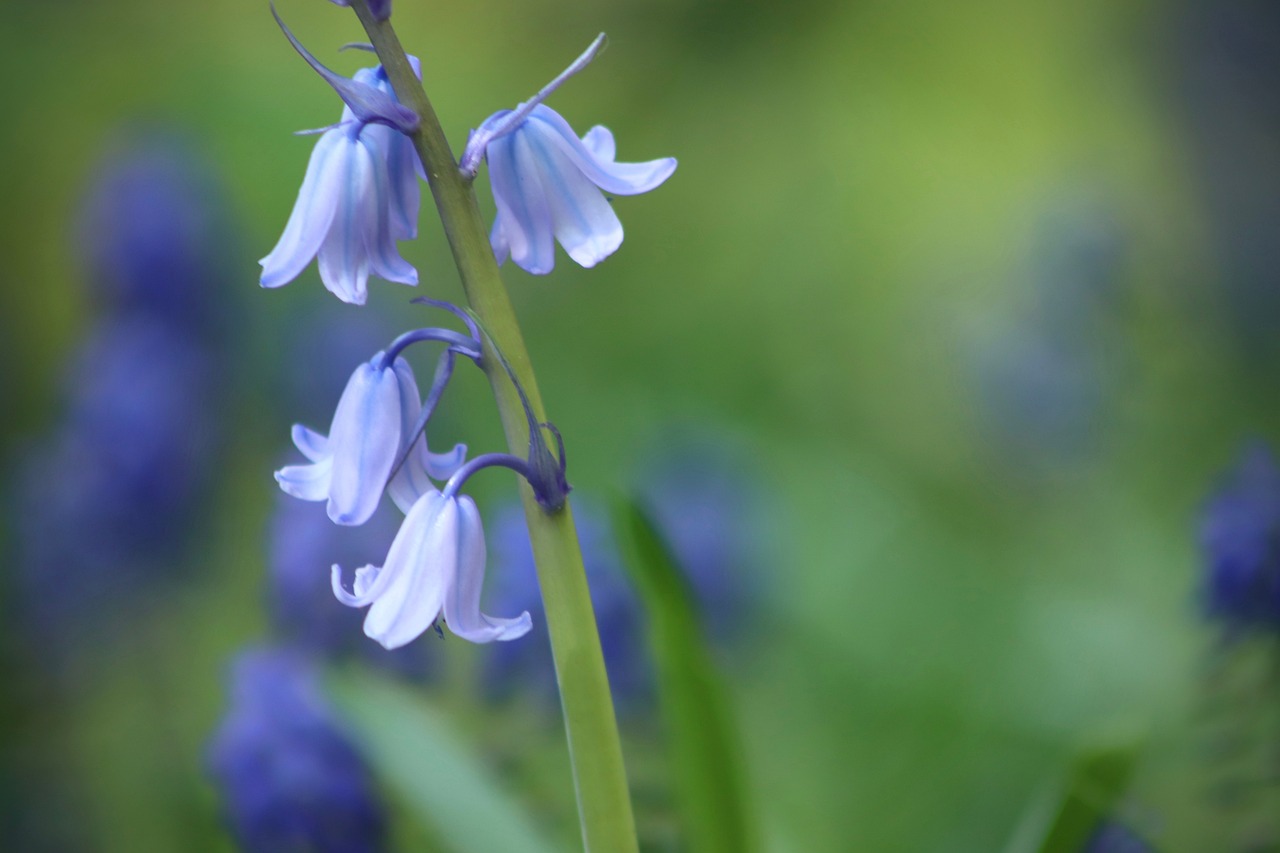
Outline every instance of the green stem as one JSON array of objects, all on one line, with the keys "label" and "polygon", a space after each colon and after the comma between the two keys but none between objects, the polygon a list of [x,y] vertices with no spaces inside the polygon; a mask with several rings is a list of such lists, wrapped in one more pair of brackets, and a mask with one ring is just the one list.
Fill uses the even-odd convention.
[{"label": "green stem", "polygon": [[[538,506],[527,484],[521,484],[521,494],[537,567],[559,685],[585,849],[602,853],[624,853],[637,850],[631,806],[613,707],[579,545],[569,506],[549,515]],[[423,164],[467,298],[511,366],[540,421],[547,419],[520,329],[497,266],[471,184],[461,174],[436,115],[390,23],[375,21],[364,0],[351,3],[370,39],[400,102],[414,110],[422,120],[419,130],[410,137]],[[491,354],[484,359],[511,453],[523,455],[528,446],[528,425],[517,391]]]}]

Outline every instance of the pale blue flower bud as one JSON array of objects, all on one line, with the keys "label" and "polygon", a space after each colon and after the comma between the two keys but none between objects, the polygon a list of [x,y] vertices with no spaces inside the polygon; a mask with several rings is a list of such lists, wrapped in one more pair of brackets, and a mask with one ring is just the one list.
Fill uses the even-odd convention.
[{"label": "pale blue flower bud", "polygon": [[389,650],[408,644],[430,628],[441,615],[453,634],[475,643],[517,639],[532,628],[528,611],[513,619],[492,618],[479,611],[486,555],[481,519],[473,501],[467,497],[452,497],[433,490],[424,494],[410,509],[382,567],[369,565],[356,570],[353,593],[343,588],[341,566],[333,565],[332,578],[334,593],[341,602],[352,607],[370,606],[364,625],[365,634]]},{"label": "pale blue flower bud", "polygon": [[369,362],[361,364],[352,375],[337,406],[327,438],[301,425],[295,425],[292,434],[295,445],[311,462],[307,465],[287,466],[276,473],[276,478],[285,492],[301,499],[314,501],[327,500],[329,517],[336,523],[356,525],[364,523],[376,509],[400,451],[403,417],[402,385],[409,384],[416,396],[411,369],[403,359],[397,359],[392,367],[383,367],[380,352]]},{"label": "pale blue flower bud", "polygon": [[[557,240],[574,261],[589,269],[618,249],[623,239],[623,228],[605,194],[632,195],[647,192],[662,184],[676,169],[676,159],[666,158],[640,163],[616,163],[616,144],[611,131],[601,126],[592,127],[580,140],[563,117],[548,107],[539,103],[517,127],[488,142],[486,152],[497,213],[491,235],[492,247],[500,264],[509,256],[518,265],[532,274],[547,274],[554,268],[554,244]],[[477,135],[484,133],[484,126],[501,123],[512,111],[501,111],[487,120]]]}]

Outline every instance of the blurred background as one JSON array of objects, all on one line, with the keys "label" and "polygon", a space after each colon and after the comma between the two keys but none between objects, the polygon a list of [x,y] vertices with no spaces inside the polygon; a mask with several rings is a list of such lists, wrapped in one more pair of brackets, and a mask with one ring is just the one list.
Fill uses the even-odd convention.
[{"label": "blurred background", "polygon": [[[466,5],[395,0],[394,20],[456,149],[487,115],[529,97],[604,29],[609,50],[551,100],[580,133],[598,122],[615,131],[622,161],[678,156],[680,169],[660,191],[616,202],[628,236],[617,255],[588,272],[563,256],[546,278],[504,268],[551,416],[565,437],[646,850],[682,850],[640,611],[620,566],[608,508],[619,493],[643,494],[688,573],[728,690],[754,817],[770,851],[1000,851],[1083,745],[1121,733],[1140,744],[1135,774],[1113,817],[1163,851],[1274,850],[1280,842],[1277,634],[1280,612],[1215,598],[1221,549],[1244,537],[1261,544],[1244,569],[1279,572],[1280,496],[1266,444],[1280,440],[1280,4],[1191,0],[1068,3],[701,0],[477,0]],[[328,564],[379,561],[399,521],[393,509],[356,531],[334,531],[320,507],[281,497],[270,472],[295,458],[287,433],[295,420],[323,430],[351,369],[401,330],[438,321],[408,299],[462,297],[429,200],[417,241],[400,247],[423,281],[416,291],[374,279],[367,308],[344,306],[323,290],[313,267],[283,290],[259,290],[257,260],[273,247],[292,207],[314,139],[290,134],[337,121],[338,99],[288,47],[263,3],[6,2],[0,59],[11,85],[1,126],[0,446],[4,487],[0,705],[0,846],[11,850],[230,851],[253,833],[254,757],[275,748],[273,715],[322,721],[289,734],[304,752],[327,725],[322,757],[278,773],[287,780],[347,774],[371,846],[331,849],[466,850],[468,846],[406,797],[319,688],[315,666],[365,674],[409,690],[497,793],[525,812],[553,850],[577,843],[573,796],[544,633],[495,649],[429,635],[390,656],[360,634],[360,617],[330,600]],[[473,480],[490,539],[488,594],[494,613],[537,605],[527,546],[511,516],[514,482],[499,474]],[[432,427],[433,445],[498,450],[503,440],[483,376],[462,366]],[[347,75],[370,60],[336,48],[364,36],[350,12],[316,0],[280,0],[280,13],[320,60]],[[1239,466],[1250,521],[1237,533],[1235,502],[1214,502]]]}]

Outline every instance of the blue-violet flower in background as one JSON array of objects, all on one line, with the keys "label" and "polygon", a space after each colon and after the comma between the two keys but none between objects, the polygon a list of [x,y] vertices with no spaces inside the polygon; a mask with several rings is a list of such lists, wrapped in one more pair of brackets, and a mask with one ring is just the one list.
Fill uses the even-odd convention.
[{"label": "blue-violet flower in background", "polygon": [[385,849],[385,815],[364,761],[321,694],[316,666],[307,658],[290,650],[266,648],[243,652],[232,665],[231,706],[208,746],[208,767],[222,797],[224,814],[241,849],[250,853],[276,853],[287,850],[323,851],[327,853],[374,853]]},{"label": "blue-violet flower in background", "polygon": [[[368,0],[368,7],[374,18],[379,21],[384,21],[390,18],[391,12],[391,0]],[[345,7],[350,7],[350,0],[331,0],[334,4]]]},{"label": "blue-violet flower in background", "polygon": [[[587,497],[575,502],[574,516],[611,692],[620,711],[640,710],[652,694],[653,674],[645,643],[642,606],[628,579],[605,510]],[[538,617],[544,613],[529,535],[522,508],[517,504],[502,508],[493,519],[491,538],[497,574],[486,602],[491,608],[508,611],[525,608]],[[533,632],[526,642],[490,647],[482,674],[485,691],[495,698],[506,698],[518,688],[529,689],[549,703],[557,698],[556,677],[544,618],[535,618]]]},{"label": "blue-violet flower in background", "polygon": [[411,507],[382,567],[367,565],[356,570],[353,593],[343,588],[341,566],[332,566],[332,586],[340,602],[352,607],[370,606],[364,625],[365,634],[390,650],[405,645],[429,629],[442,613],[451,633],[475,643],[516,639],[531,630],[531,620],[528,611],[513,619],[494,618],[481,613],[480,604],[486,557],[483,529],[478,511],[471,498],[447,496],[431,487]]},{"label": "blue-violet flower in background", "polygon": [[[408,138],[388,125],[364,122],[346,105],[340,123],[324,131],[311,156],[293,212],[277,245],[261,262],[261,285],[270,288],[286,285],[316,257],[323,285],[346,303],[364,304],[367,297],[367,278],[371,274],[393,282],[417,285],[417,271],[400,257],[395,241],[416,237],[420,193],[418,185],[419,163]],[[395,98],[382,67],[357,70],[353,80]]]},{"label": "blue-violet flower in background", "polygon": [[329,568],[335,561],[347,565],[360,565],[383,558],[403,519],[394,507],[383,504],[363,526],[333,525],[322,506],[281,495],[269,527],[268,569],[269,573],[268,604],[273,635],[289,645],[329,661],[357,657],[375,667],[407,679],[426,682],[438,669],[432,643],[414,644],[389,652],[368,642],[360,633],[361,614],[335,600],[329,578]]},{"label": "blue-violet flower in background", "polygon": [[1153,847],[1123,824],[1108,820],[1103,822],[1093,833],[1082,853],[1152,853]]},{"label": "blue-violet flower in background", "polygon": [[1246,449],[1222,490],[1211,499],[1203,513],[1200,538],[1205,560],[1204,597],[1208,613],[1235,627],[1280,626],[1280,471],[1270,450],[1262,444],[1257,444]]},{"label": "blue-violet flower in background", "polygon": [[373,359],[360,365],[353,373],[336,408],[328,436],[324,436],[300,424],[293,426],[292,437],[297,448],[310,460],[310,464],[285,467],[276,472],[276,478],[284,492],[304,500],[315,501],[327,500],[329,517],[336,523],[357,525],[365,522],[376,509],[401,449],[405,418],[415,418],[421,402],[411,368],[403,359],[397,358],[391,367],[383,367],[383,353],[379,352]]},{"label": "blue-violet flower in background", "polygon": [[[554,241],[559,241],[571,258],[582,266],[590,268],[616,251],[624,238],[622,226],[605,194],[632,195],[648,192],[662,184],[676,169],[676,159],[666,158],[640,163],[616,163],[616,143],[609,129],[595,125],[580,140],[564,118],[548,107],[539,103],[516,128],[488,142],[486,153],[497,213],[491,233],[491,245],[500,264],[509,256],[516,264],[532,274],[547,274],[554,268]],[[486,120],[484,127],[499,124],[515,111],[504,109]]]},{"label": "blue-violet flower in background", "polygon": [[236,237],[218,179],[200,152],[179,134],[149,125],[135,131],[140,139],[129,141],[102,164],[80,215],[76,246],[83,257],[83,268],[92,297],[101,309],[152,314],[200,334],[215,338],[228,308],[221,288],[230,277],[227,258],[236,256],[227,247]]}]

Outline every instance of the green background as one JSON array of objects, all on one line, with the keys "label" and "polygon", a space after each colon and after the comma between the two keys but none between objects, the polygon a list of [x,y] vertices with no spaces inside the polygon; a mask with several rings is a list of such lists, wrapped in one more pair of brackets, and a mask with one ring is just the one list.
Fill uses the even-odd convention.
[{"label": "green background", "polygon": [[[634,476],[653,437],[672,424],[693,424],[738,446],[768,501],[770,538],[760,622],[724,661],[753,803],[771,851],[993,851],[1006,843],[1038,790],[1058,777],[1081,744],[1117,729],[1142,731],[1146,748],[1121,815],[1173,852],[1217,849],[1249,819],[1210,807],[1199,719],[1215,634],[1197,610],[1196,511],[1244,438],[1277,434],[1274,365],[1237,347],[1177,70],[1184,6],[1154,2],[804,2],[492,0],[452,4],[397,0],[393,20],[407,49],[423,58],[425,84],[456,151],[485,116],[528,97],[604,29],[609,49],[551,100],[580,132],[598,122],[615,131],[622,161],[676,155],[681,166],[660,191],[616,201],[628,238],[614,258],[583,271],[559,252],[556,272],[541,279],[504,267],[551,416],[568,441],[571,480],[582,493],[608,494]],[[6,2],[0,20],[0,66],[8,83],[0,129],[0,365],[0,438],[12,449],[57,421],[59,376],[92,314],[74,241],[77,209],[108,152],[152,125],[181,130],[222,178],[243,239],[227,246],[235,348],[228,447],[193,569],[182,582],[139,591],[107,639],[82,650],[74,690],[41,692],[38,656],[15,636],[8,758],[65,780],[79,837],[100,850],[228,850],[201,750],[224,708],[223,666],[238,648],[266,637],[264,532],[275,495],[268,473],[288,444],[265,376],[295,315],[328,296],[312,268],[287,289],[259,291],[256,260],[272,247],[291,208],[313,139],[289,134],[335,120],[337,99],[289,48],[261,2]],[[1073,335],[1102,390],[1071,451],[1018,443],[992,430],[976,367],[1042,298],[1043,240],[1065,220],[1111,224],[1121,245],[1110,291]],[[448,675],[427,692],[463,741],[559,844],[574,839],[572,792],[558,723],[524,707],[491,709],[479,700],[470,674],[481,651],[447,642]],[[630,720],[626,744],[649,848],[677,850],[656,722]],[[280,13],[322,62],[348,74],[368,59],[335,48],[363,36],[351,13],[317,0],[281,0]],[[479,376],[462,376],[442,433],[480,450],[500,447],[496,415]],[[400,246],[432,297],[462,298],[429,202],[418,241]],[[406,805],[396,833],[404,849],[453,849]],[[416,323],[402,287],[371,281],[371,302]],[[478,487],[482,501],[509,497],[509,484],[497,477]]]}]

